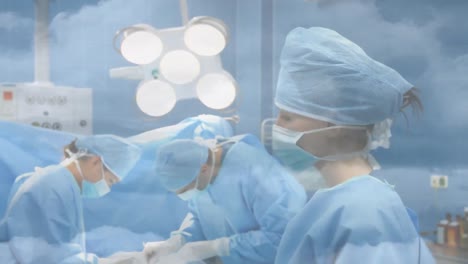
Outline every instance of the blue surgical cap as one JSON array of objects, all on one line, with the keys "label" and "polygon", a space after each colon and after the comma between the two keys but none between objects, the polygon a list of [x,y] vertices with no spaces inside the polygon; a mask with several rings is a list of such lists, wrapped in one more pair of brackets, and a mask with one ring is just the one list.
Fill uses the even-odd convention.
[{"label": "blue surgical cap", "polygon": [[362,125],[375,124],[393,116],[400,111],[403,103],[403,94],[413,87],[397,72],[389,67],[370,58],[359,46],[332,30],[318,27],[306,28],[296,28],[287,35],[281,56],[281,67],[278,79],[275,100],[276,106],[284,110],[304,116],[341,125]]},{"label": "blue surgical cap", "polygon": [[206,139],[218,137],[233,137],[234,133],[232,125],[225,119],[219,116],[213,115],[198,115],[198,116],[185,119],[181,123],[187,122],[200,121],[201,125],[196,128],[193,133],[195,137],[200,137]]},{"label": "blue surgical cap", "polygon": [[141,154],[141,151],[139,147],[122,138],[112,135],[95,135],[93,136],[87,136],[78,138],[75,144],[78,149],[82,149],[87,151],[87,153],[100,156],[105,166],[116,176],[121,180],[126,177],[126,176],[135,165],[139,159]]},{"label": "blue surgical cap", "polygon": [[175,140],[160,147],[156,160],[156,173],[159,177],[163,186],[168,190],[174,192],[188,185],[196,178],[200,171],[202,165],[206,163],[208,158],[208,147],[196,141],[187,139],[182,139],[178,140]]}]

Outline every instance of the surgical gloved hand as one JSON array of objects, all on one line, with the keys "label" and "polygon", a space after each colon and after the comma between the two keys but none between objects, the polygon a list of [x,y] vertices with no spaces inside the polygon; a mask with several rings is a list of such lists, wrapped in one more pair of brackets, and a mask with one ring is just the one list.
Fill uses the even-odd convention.
[{"label": "surgical gloved hand", "polygon": [[177,251],[182,247],[183,243],[183,239],[182,235],[178,234],[173,236],[167,240],[163,241],[154,242],[146,243],[143,250],[147,260],[150,263],[155,263],[162,257],[173,253]]},{"label": "surgical gloved hand", "polygon": [[228,256],[230,253],[230,242],[229,238],[225,237],[225,238],[216,239],[216,240],[194,242],[185,244],[177,253],[161,258],[159,262],[155,263],[162,264],[185,263],[207,259],[216,256]]},{"label": "surgical gloved hand", "polygon": [[111,256],[106,258],[100,258],[98,262],[100,264],[146,264],[147,262],[145,257],[143,253],[141,252],[120,252],[116,253]]}]

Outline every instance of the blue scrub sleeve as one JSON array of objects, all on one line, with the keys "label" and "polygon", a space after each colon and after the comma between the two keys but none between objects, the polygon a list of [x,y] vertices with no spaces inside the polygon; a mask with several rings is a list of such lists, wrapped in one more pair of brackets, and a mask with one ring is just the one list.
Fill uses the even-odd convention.
[{"label": "blue scrub sleeve", "polygon": [[[13,197],[13,204],[7,213],[8,221],[7,227],[10,239],[9,246],[12,253],[19,263],[73,263],[80,264],[93,262],[87,261],[83,246],[81,243],[82,230],[78,230],[69,224],[71,221],[68,217],[67,208],[60,197],[53,194],[49,195],[46,199],[42,200],[37,199],[32,193],[25,193],[20,196]],[[31,221],[32,211],[35,221]]]},{"label": "blue scrub sleeve", "polygon": [[30,173],[26,173],[21,175],[16,178],[10,190],[10,191],[7,203],[9,205],[12,199],[17,192],[21,185],[35,173],[31,172]]},{"label": "blue scrub sleeve", "polygon": [[275,258],[278,246],[286,226],[291,218],[302,208],[305,203],[306,197],[305,192],[290,175],[274,161],[265,160],[252,165],[249,177],[245,177],[242,183],[244,192],[244,197],[246,204],[250,205],[255,218],[259,224],[258,230],[254,230],[243,233],[240,233],[230,237],[230,256],[236,256],[240,259],[247,259],[252,262],[269,263],[273,263]]},{"label": "blue scrub sleeve", "polygon": [[203,233],[198,215],[199,215],[194,202],[190,201],[188,205],[189,212],[193,215],[192,221],[193,219],[193,221],[192,225],[184,230],[183,231],[183,235],[186,243],[198,241],[202,241],[206,240],[206,238]]}]

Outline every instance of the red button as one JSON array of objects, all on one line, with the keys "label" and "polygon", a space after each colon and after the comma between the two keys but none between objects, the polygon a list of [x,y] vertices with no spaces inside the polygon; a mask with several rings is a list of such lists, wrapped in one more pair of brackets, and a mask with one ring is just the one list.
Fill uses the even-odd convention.
[{"label": "red button", "polygon": [[13,92],[11,91],[4,91],[3,94],[3,98],[5,101],[9,101],[13,100]]}]

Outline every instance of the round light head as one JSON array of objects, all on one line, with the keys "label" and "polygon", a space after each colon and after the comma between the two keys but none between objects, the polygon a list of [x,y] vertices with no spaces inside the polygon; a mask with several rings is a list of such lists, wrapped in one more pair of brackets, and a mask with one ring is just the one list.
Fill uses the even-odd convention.
[{"label": "round light head", "polygon": [[225,73],[211,73],[203,76],[198,82],[196,87],[198,97],[203,104],[210,108],[218,110],[224,109],[230,106],[234,102],[236,95],[236,85],[233,79]]},{"label": "round light head", "polygon": [[225,48],[227,41],[227,31],[226,27],[223,22],[215,18],[207,17],[199,17],[192,20],[189,24],[184,34],[184,41],[187,47],[192,51],[197,54],[201,56],[213,56],[218,54]]},{"label": "round light head", "polygon": [[121,43],[120,50],[123,57],[128,61],[135,64],[143,65],[148,64],[156,60],[160,55],[162,51],[163,47],[163,43],[154,30],[139,26],[140,27],[134,27],[127,29],[123,32],[124,35]]},{"label": "round light head", "polygon": [[151,81],[146,81],[141,84],[137,91],[136,98],[137,104],[142,111],[147,114],[151,116],[162,116],[170,112],[174,107],[176,103],[176,95],[174,90],[168,83],[158,80],[149,80]]},{"label": "round light head", "polygon": [[191,53],[187,51],[183,50],[175,50],[168,53],[162,57],[160,64],[160,71],[164,78],[171,82],[175,84],[185,84],[193,81],[199,75],[200,71],[200,63],[198,59]]}]

